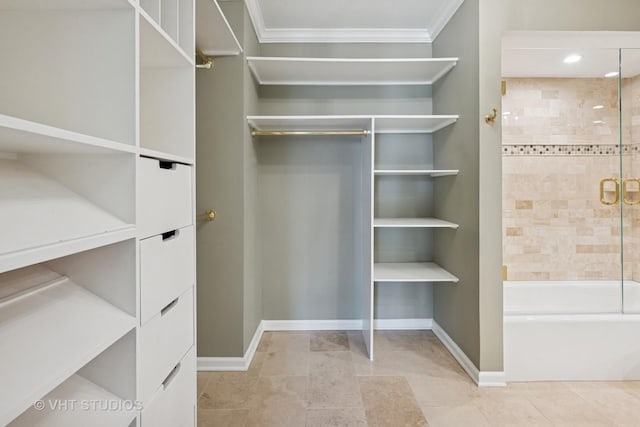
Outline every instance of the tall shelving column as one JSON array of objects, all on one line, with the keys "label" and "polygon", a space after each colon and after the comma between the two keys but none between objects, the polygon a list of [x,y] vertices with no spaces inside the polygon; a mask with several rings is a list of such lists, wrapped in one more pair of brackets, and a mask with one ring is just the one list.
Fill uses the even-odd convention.
[{"label": "tall shelving column", "polygon": [[[0,374],[3,384],[0,390],[0,425],[22,426],[75,425],[97,425],[136,426],[137,408],[127,405],[136,399],[135,369],[137,312],[135,243],[136,85],[135,47],[137,10],[133,3],[117,0],[81,5],[71,1],[51,0],[44,9],[42,1],[5,2],[0,15],[0,51],[4,59],[0,72],[0,189],[0,319]],[[82,409],[79,402],[110,401],[111,408]],[[33,408],[37,400],[43,400],[44,407]],[[67,406],[56,411],[55,401]]]},{"label": "tall shelving column", "polygon": [[[367,259],[363,260],[362,294],[363,304],[363,333],[369,355],[373,360],[374,299],[377,282],[458,282],[456,277],[433,263],[428,262],[410,263],[376,263],[374,259],[376,250],[376,235],[381,230],[420,229],[457,228],[456,224],[441,219],[425,217],[374,217],[376,183],[385,179],[428,179],[457,175],[458,169],[436,169],[424,166],[410,168],[406,165],[384,168],[376,168],[378,136],[385,134],[431,134],[455,123],[459,116],[407,115],[370,115],[366,116],[330,116],[248,117],[249,125],[255,129],[310,131],[321,129],[342,129],[345,123],[358,117],[368,119],[371,135],[364,139],[362,189],[364,194],[362,220],[364,226],[362,252]],[[247,57],[248,65],[257,82],[262,85],[352,86],[373,85],[430,85],[447,74],[457,64],[457,58],[304,58],[282,57]]]},{"label": "tall shelving column", "polygon": [[140,4],[139,25],[140,30],[139,61],[139,155],[137,161],[137,206],[139,277],[139,305],[137,379],[137,396],[143,407],[140,417],[141,427],[173,426],[194,426],[196,418],[195,279],[194,187],[195,181],[195,84],[194,39],[195,5],[193,0],[142,0]]}]

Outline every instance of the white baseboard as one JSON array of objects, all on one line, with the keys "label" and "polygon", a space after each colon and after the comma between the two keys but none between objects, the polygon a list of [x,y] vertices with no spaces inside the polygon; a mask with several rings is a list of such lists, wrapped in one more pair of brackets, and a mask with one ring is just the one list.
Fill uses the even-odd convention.
[{"label": "white baseboard", "polygon": [[431,330],[433,326],[433,319],[422,318],[424,319],[378,319],[374,320],[374,329],[379,330]]},{"label": "white baseboard", "polygon": [[499,387],[506,386],[506,379],[504,371],[480,371],[462,350],[437,322],[433,321],[433,332],[466,372],[476,383],[479,387]]},{"label": "white baseboard", "polygon": [[[362,320],[356,319],[349,319],[345,320],[263,320],[264,328],[265,331],[312,331],[335,330],[362,330],[363,324]],[[378,319],[374,320],[374,328],[378,330],[431,330],[433,323],[433,319],[428,319]]]},{"label": "white baseboard", "polygon": [[[264,331],[311,331],[334,330],[362,330],[362,321],[357,319],[348,319],[346,320],[262,320],[258,326],[247,350],[243,357],[198,357],[198,371],[246,371],[250,366]],[[480,372],[467,356],[443,329],[432,319],[376,319],[373,327],[378,330],[433,330],[434,333],[472,379],[480,386],[506,386],[504,372]]]},{"label": "white baseboard", "polygon": [[348,319],[346,320],[263,320],[264,328],[265,331],[313,331],[336,330],[362,330],[362,320],[354,319]]},{"label": "white baseboard", "polygon": [[257,349],[264,331],[264,321],[261,321],[258,326],[244,356],[242,357],[197,357],[197,371],[246,371],[249,367]]}]

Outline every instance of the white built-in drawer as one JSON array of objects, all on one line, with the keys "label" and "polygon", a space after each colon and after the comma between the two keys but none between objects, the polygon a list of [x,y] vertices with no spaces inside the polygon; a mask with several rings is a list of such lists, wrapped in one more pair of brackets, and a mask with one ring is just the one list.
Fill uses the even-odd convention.
[{"label": "white built-in drawer", "polygon": [[144,403],[141,419],[141,427],[195,427],[196,381],[196,362],[195,347],[192,347],[186,356],[175,366],[170,369],[165,376],[161,386],[153,396]]},{"label": "white built-in drawer", "polygon": [[167,162],[149,158],[141,157],[139,165],[139,201],[138,228],[140,237],[144,238],[187,226],[192,224],[192,171],[190,166],[177,163]]},{"label": "white built-in drawer", "polygon": [[194,343],[194,306],[193,289],[190,289],[172,302],[141,328],[140,363],[140,380],[139,389],[143,400],[148,399],[158,389],[170,370],[180,361]]},{"label": "white built-in drawer", "polygon": [[141,323],[144,324],[170,302],[193,286],[195,282],[194,237],[194,230],[192,225],[172,232],[159,235],[145,239],[140,242],[141,316]]}]

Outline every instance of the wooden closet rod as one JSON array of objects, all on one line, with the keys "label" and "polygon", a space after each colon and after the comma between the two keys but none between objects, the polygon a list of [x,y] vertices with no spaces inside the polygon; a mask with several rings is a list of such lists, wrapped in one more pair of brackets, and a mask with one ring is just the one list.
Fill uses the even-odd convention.
[{"label": "wooden closet rod", "polygon": [[251,136],[365,136],[370,134],[370,131],[366,130],[334,130],[326,131],[322,130],[312,131],[289,131],[267,130],[264,131],[260,130],[251,130]]}]

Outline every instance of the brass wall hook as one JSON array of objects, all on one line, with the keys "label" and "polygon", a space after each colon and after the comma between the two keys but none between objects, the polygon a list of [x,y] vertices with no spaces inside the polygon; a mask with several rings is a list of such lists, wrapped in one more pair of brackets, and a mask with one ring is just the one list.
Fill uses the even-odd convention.
[{"label": "brass wall hook", "polygon": [[498,112],[497,108],[492,108],[492,113],[489,115],[485,116],[485,121],[488,125],[492,125],[495,123],[498,113]]}]

